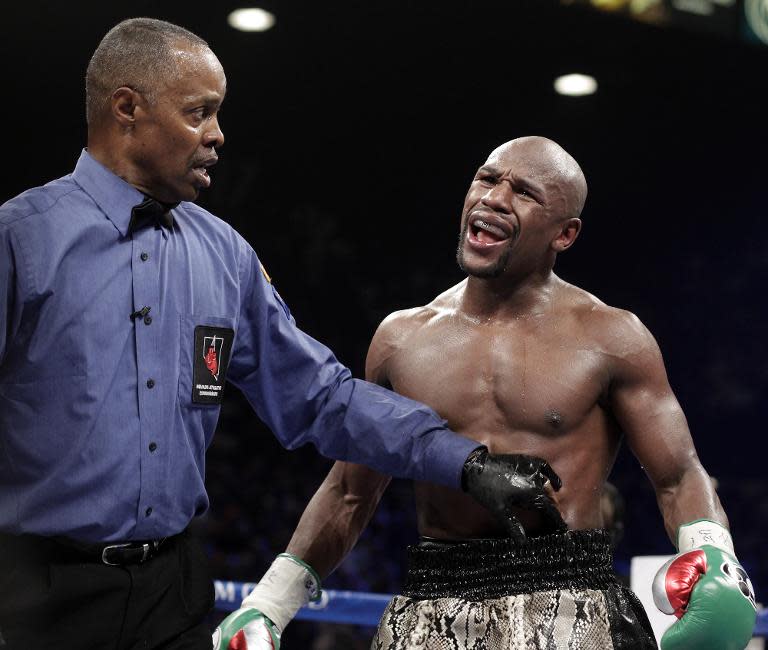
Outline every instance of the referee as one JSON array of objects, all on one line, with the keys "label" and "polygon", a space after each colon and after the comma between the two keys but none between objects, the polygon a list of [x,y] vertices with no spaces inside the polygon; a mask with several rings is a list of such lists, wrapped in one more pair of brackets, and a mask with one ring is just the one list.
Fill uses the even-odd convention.
[{"label": "referee", "polygon": [[474,468],[488,460],[488,472],[474,474],[466,489],[481,502],[501,513],[516,499],[502,459],[490,457],[478,444],[452,433],[430,409],[352,377],[328,349],[299,330],[249,244],[229,226],[190,201],[212,182],[209,172],[225,139],[216,118],[227,88],[223,69],[206,42],[183,28],[153,19],[131,19],[118,24],[102,40],[89,63],[86,79],[88,142],[71,174],[24,193],[0,207],[0,631],[10,649],[211,648],[211,635],[203,619],[213,604],[212,583],[203,551],[185,532],[192,518],[206,512],[205,453],[215,429],[226,379],[239,388],[287,449],[311,442],[325,456],[370,465],[384,473],[458,487],[469,455]]}]

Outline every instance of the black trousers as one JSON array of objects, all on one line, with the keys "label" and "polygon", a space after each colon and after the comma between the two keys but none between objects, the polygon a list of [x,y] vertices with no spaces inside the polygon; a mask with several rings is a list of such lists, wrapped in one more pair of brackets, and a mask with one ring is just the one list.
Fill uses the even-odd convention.
[{"label": "black trousers", "polygon": [[187,533],[165,540],[156,556],[143,563],[120,566],[108,566],[42,538],[0,537],[0,633],[6,644],[1,650],[211,650],[211,633],[205,618],[213,607],[214,595],[207,557],[197,541]]}]

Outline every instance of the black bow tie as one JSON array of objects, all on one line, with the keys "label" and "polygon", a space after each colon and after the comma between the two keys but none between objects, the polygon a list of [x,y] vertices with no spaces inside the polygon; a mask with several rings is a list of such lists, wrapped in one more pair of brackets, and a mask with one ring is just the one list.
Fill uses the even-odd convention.
[{"label": "black bow tie", "polygon": [[154,224],[157,229],[163,226],[169,229],[173,227],[174,220],[170,211],[179,204],[168,204],[162,203],[151,197],[145,197],[143,202],[133,207],[128,228],[128,235],[150,224]]}]

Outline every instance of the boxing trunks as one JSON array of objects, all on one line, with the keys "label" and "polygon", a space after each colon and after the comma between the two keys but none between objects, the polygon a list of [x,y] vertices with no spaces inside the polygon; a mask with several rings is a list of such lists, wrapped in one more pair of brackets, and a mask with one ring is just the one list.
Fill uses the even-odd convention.
[{"label": "boxing trunks", "polygon": [[423,539],[419,545],[410,547],[408,573],[404,592],[389,602],[370,649],[378,650],[641,650],[657,648],[651,627],[641,603],[631,591],[619,583],[613,571],[610,538],[605,530],[575,531],[529,539],[521,543],[508,539],[492,539],[452,542]]}]

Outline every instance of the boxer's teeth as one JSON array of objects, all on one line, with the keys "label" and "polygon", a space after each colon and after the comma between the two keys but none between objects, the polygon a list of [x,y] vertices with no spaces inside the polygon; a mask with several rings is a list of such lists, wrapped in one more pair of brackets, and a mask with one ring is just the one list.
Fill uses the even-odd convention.
[{"label": "boxer's teeth", "polygon": [[473,222],[473,226],[476,230],[476,235],[479,239],[480,232],[484,232],[488,234],[489,238],[493,241],[500,241],[508,238],[507,236],[500,228],[480,219],[478,219]]}]

